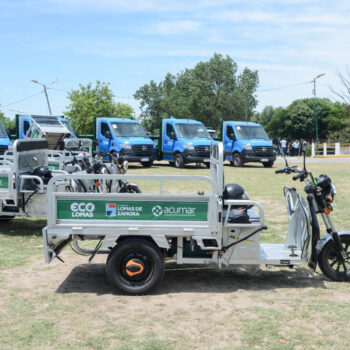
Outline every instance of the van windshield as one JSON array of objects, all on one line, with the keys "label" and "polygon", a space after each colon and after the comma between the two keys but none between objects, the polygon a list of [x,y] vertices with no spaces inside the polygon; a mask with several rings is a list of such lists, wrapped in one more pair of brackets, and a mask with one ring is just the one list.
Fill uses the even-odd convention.
[{"label": "van windshield", "polygon": [[257,139],[270,140],[263,127],[254,125],[254,126],[245,125],[243,126],[235,126],[236,132],[239,139],[249,140],[252,139]]},{"label": "van windshield", "polygon": [[190,139],[197,138],[204,138],[209,139],[210,137],[208,132],[204,125],[198,124],[197,124],[176,123],[175,125],[177,131],[180,138]]},{"label": "van windshield", "polygon": [[8,138],[8,135],[2,123],[0,121],[0,137],[3,138]]},{"label": "van windshield", "polygon": [[61,126],[61,124],[58,119],[57,117],[49,116],[32,116],[33,120],[39,124],[39,125],[46,126]]},{"label": "van windshield", "polygon": [[112,122],[111,125],[114,133],[116,137],[147,137],[146,133],[142,126],[140,124],[131,122]]}]

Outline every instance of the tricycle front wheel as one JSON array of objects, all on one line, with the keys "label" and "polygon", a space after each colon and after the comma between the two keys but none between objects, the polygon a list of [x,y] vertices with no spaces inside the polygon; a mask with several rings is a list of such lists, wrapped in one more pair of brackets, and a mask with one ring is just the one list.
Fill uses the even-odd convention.
[{"label": "tricycle front wheel", "polygon": [[340,255],[332,239],[324,247],[320,253],[318,259],[318,263],[321,270],[326,276],[335,281],[350,281],[350,235],[345,235],[339,237],[347,257],[347,258],[344,262]]}]

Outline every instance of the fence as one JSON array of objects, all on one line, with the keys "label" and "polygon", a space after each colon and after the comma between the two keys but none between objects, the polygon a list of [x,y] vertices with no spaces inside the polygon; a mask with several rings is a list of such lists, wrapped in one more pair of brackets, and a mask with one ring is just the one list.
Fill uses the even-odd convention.
[{"label": "fence", "polygon": [[346,157],[350,157],[350,143],[320,143],[318,144],[312,143],[312,149],[311,156],[314,157]]}]

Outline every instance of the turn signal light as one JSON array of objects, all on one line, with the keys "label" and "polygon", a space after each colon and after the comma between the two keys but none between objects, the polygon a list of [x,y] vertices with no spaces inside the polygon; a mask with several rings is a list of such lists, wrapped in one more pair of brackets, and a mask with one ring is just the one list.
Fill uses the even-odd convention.
[{"label": "turn signal light", "polygon": [[331,210],[328,208],[327,207],[324,211],[324,212],[326,215],[330,214]]},{"label": "turn signal light", "polygon": [[332,195],[330,194],[329,193],[328,198],[330,201],[331,202],[333,202],[333,198],[334,199]]}]

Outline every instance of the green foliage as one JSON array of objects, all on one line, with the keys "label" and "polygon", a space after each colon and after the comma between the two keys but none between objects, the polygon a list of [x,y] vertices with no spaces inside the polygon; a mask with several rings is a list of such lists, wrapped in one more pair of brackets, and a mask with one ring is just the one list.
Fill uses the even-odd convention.
[{"label": "green foliage", "polygon": [[200,120],[205,124],[215,127],[223,120],[251,120],[257,103],[255,92],[259,83],[257,71],[252,71],[246,68],[238,75],[238,65],[228,56],[224,57],[216,53],[208,62],[200,62],[192,69],[187,69],[175,75],[168,73],[162,82],[158,83],[151,81],[138,89],[133,96],[140,101],[142,123],[145,128],[153,132],[158,128],[160,118],[173,115],[179,118],[184,118]]},{"label": "green foliage", "polygon": [[15,120],[11,120],[10,118],[6,117],[5,117],[4,113],[0,111],[0,121],[3,125],[5,127],[6,131],[9,131],[11,133],[15,133]]},{"label": "green foliage", "polygon": [[75,90],[71,90],[67,95],[71,102],[65,114],[75,130],[80,134],[91,134],[93,131],[93,118],[97,116],[104,117],[113,117],[134,118],[134,111],[130,105],[114,102],[114,95],[110,88],[108,83],[97,81],[95,87],[90,83],[85,86],[79,83],[79,89]]},{"label": "green foliage", "polygon": [[[279,107],[275,109],[271,106],[265,107],[263,111],[254,118],[264,126],[271,137],[284,137],[289,139],[302,138],[310,140],[315,138],[315,100],[312,98],[294,100],[289,106],[285,108]],[[319,139],[339,138],[340,133],[344,138],[346,134],[343,131],[350,119],[346,105],[338,102],[333,102],[325,98],[317,99],[317,111],[318,121]]]}]

